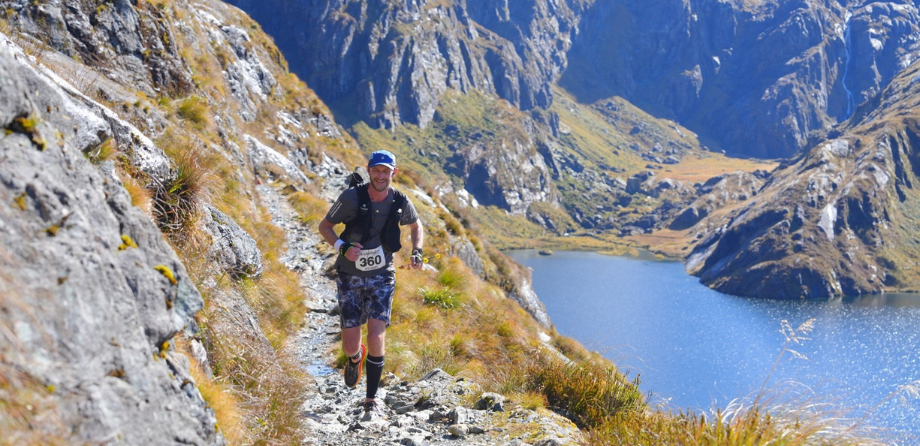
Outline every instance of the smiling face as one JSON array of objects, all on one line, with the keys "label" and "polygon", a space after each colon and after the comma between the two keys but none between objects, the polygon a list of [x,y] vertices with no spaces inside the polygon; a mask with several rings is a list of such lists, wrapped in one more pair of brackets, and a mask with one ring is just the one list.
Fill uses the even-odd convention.
[{"label": "smiling face", "polygon": [[370,182],[372,187],[379,192],[383,192],[387,190],[395,174],[398,169],[391,169],[387,166],[383,165],[377,165],[368,169],[370,176]]}]

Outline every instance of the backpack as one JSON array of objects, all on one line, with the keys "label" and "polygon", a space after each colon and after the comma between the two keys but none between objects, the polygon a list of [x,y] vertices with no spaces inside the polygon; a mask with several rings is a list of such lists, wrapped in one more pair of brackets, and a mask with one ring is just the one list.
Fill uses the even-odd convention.
[{"label": "backpack", "polygon": [[[360,241],[362,245],[368,241],[371,229],[370,198],[368,190],[369,184],[369,175],[365,176],[367,170],[359,166],[349,176],[349,188],[356,188],[359,204],[358,215],[353,219],[345,223],[346,226],[339,238],[344,240],[355,231],[362,231],[362,237]],[[389,252],[398,252],[402,247],[400,238],[401,234],[399,223],[402,218],[403,207],[408,199],[405,194],[393,187],[395,196],[388,215],[380,234],[382,247]]]}]

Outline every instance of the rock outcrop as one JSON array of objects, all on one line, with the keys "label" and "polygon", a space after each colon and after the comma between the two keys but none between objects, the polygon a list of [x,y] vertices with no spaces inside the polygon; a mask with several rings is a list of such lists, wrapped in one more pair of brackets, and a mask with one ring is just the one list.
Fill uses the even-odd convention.
[{"label": "rock outcrop", "polygon": [[682,230],[692,227],[707,216],[720,209],[731,207],[756,195],[770,175],[764,171],[757,171],[752,173],[738,172],[716,176],[699,185],[696,192],[699,196],[694,202],[680,212],[669,225],[669,229]]},{"label": "rock outcrop", "polygon": [[[556,81],[588,103],[617,95],[682,124],[733,154],[771,158],[793,156],[819,142],[835,125],[846,120],[920,54],[916,36],[920,26],[918,7],[898,2],[818,2],[811,0],[757,2],[680,0],[652,3],[635,0],[608,2],[487,2],[443,4],[435,2],[381,3],[361,0],[306,2],[236,0],[231,2],[249,12],[274,36],[298,73],[347,121],[356,119],[387,128],[409,122],[423,128],[431,123],[445,90],[478,91],[504,99],[522,110],[547,107],[553,100],[551,87]],[[316,23],[322,26],[302,27],[301,23]]]},{"label": "rock outcrop", "polygon": [[204,231],[212,237],[212,242],[210,250],[210,254],[225,272],[236,278],[258,278],[263,273],[263,266],[261,254],[255,241],[252,237],[235,222],[226,215],[212,206],[207,205],[203,217]]},{"label": "rock outcrop", "polygon": [[[448,89],[467,92],[474,89],[506,100],[523,110],[547,106],[552,100],[551,85],[566,66],[566,52],[577,25],[581,4],[567,1],[532,1],[442,2],[416,1],[394,3],[362,0],[306,2],[233,0],[229,2],[246,11],[274,36],[292,66],[321,97],[335,108],[347,108],[356,115],[346,118],[363,120],[375,126],[389,127],[409,123],[425,127],[430,123],[443,93]],[[317,26],[302,26],[306,22]]]},{"label": "rock outcrop", "polygon": [[913,271],[920,253],[915,245],[917,204],[920,199],[915,190],[918,171],[917,152],[920,141],[920,129],[915,111],[920,90],[920,64],[913,63],[881,93],[880,107],[857,117],[837,138],[823,143],[799,159],[779,168],[752,199],[728,216],[708,221],[711,229],[687,259],[687,269],[700,276],[702,282],[722,292],[740,295],[785,298],[815,297],[822,298],[881,292],[887,289],[915,289],[917,283]]},{"label": "rock outcrop", "polygon": [[594,3],[585,14],[568,55],[570,64],[560,83],[587,102],[611,96],[621,96],[646,109],[659,111],[706,138],[717,142],[726,152],[739,155],[772,158],[793,156],[819,142],[837,123],[845,121],[920,54],[916,36],[920,26],[920,15],[915,5],[898,2],[819,2],[808,0],[762,2],[675,0],[663,2],[625,1]]},{"label": "rock outcrop", "polygon": [[164,9],[147,2],[138,3],[138,7],[123,1],[88,6],[77,0],[52,0],[42,2],[40,6],[24,0],[0,2],[0,4],[26,33],[41,39],[69,57],[79,58],[83,62],[102,71],[122,85],[129,85],[153,97],[157,92],[173,95],[182,95],[190,93],[194,87],[190,71],[176,44],[176,39]]},{"label": "rock outcrop", "polygon": [[[107,120],[83,102],[89,99],[74,96],[27,62],[24,54],[14,52],[6,39],[0,35],[0,128],[0,226],[0,331],[5,339],[0,345],[0,376],[13,377],[18,391],[37,402],[25,420],[11,420],[32,424],[33,433],[44,442],[152,444],[167,442],[189,444],[224,444],[213,415],[190,377],[188,359],[170,350],[172,337],[187,326],[204,303],[184,267],[151,219],[135,206],[111,166],[95,167],[89,159],[116,132]],[[31,443],[20,431],[4,423],[6,441]],[[5,400],[14,405],[22,401]]]}]

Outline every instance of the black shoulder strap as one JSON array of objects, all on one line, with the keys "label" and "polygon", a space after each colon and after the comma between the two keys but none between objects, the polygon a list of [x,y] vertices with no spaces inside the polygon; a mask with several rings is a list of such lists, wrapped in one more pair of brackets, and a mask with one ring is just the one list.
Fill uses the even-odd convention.
[{"label": "black shoulder strap", "polygon": [[394,193],[395,197],[390,209],[387,223],[394,222],[398,225],[401,220],[402,213],[402,209],[406,203],[407,199],[406,195],[397,189],[393,188]]},{"label": "black shoulder strap", "polygon": [[361,222],[363,225],[361,242],[362,244],[366,243],[370,236],[372,219],[372,216],[370,211],[371,201],[368,190],[370,183],[362,183],[356,187],[359,205],[359,218],[362,218]]},{"label": "black shoulder strap", "polygon": [[369,183],[362,183],[354,187],[357,189],[359,209],[364,209],[371,201],[368,190]]},{"label": "black shoulder strap", "polygon": [[358,199],[358,214],[351,220],[344,222],[346,226],[340,236],[343,240],[350,236],[354,231],[361,231],[361,244],[365,243],[370,232],[371,221],[370,212],[370,207],[371,201],[368,190],[369,183],[363,183],[353,187],[356,191]]},{"label": "black shoulder strap", "polygon": [[394,199],[392,203],[385,223],[381,235],[381,242],[385,249],[391,252],[396,252],[401,249],[400,232],[399,226],[403,216],[403,209],[407,201],[407,196],[394,188]]}]

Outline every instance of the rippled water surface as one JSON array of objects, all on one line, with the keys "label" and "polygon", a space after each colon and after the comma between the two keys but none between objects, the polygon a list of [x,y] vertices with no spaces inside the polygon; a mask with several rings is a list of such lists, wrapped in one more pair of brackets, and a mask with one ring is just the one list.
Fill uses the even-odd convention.
[{"label": "rippled water surface", "polygon": [[[733,399],[757,394],[769,376],[768,395],[805,394],[811,402],[828,403],[856,420],[869,411],[870,424],[898,431],[899,444],[920,444],[920,398],[901,402],[899,388],[920,379],[920,296],[892,294],[832,302],[782,301],[733,297],[709,289],[684,272],[682,263],[607,256],[583,252],[559,252],[551,256],[540,256],[534,251],[515,251],[508,254],[534,271],[534,286],[558,331],[583,343],[630,371],[631,378],[641,373],[641,389],[653,393],[653,401],[665,402],[672,408],[702,410],[727,406]],[[789,346],[807,359],[796,358],[789,352],[781,356],[785,338],[780,332],[782,319],[795,327],[814,317],[814,329],[801,344]],[[769,373],[779,357],[775,373]]]}]

